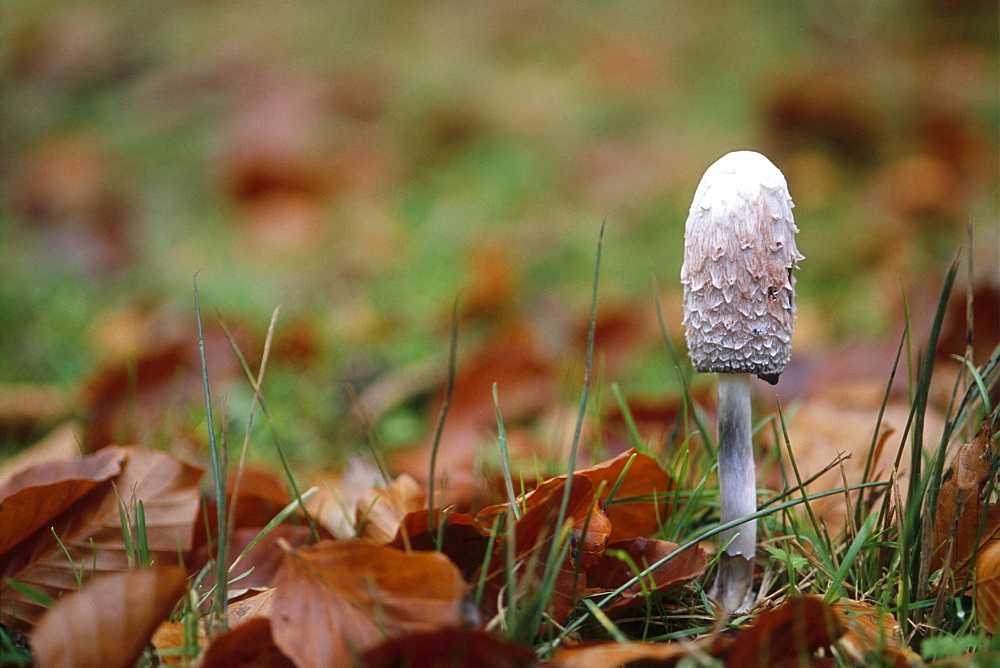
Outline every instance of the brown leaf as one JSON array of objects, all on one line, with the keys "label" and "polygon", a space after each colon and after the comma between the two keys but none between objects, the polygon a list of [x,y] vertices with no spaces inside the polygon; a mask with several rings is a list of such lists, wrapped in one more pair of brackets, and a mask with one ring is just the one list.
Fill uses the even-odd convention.
[{"label": "brown leaf", "polygon": [[426,494],[413,478],[403,473],[388,486],[371,488],[357,500],[355,525],[358,529],[360,538],[379,544],[387,544],[395,538],[405,515],[410,512],[426,509]]},{"label": "brown leaf", "polygon": [[[280,545],[282,541],[294,547],[305,545],[309,541],[310,532],[308,527],[283,524],[273,529],[242,557],[233,570],[233,564],[251,542],[257,539],[262,529],[260,527],[239,529],[233,532],[229,545],[228,564],[230,568],[228,596],[230,600],[243,595],[249,590],[261,590],[273,587],[276,575],[283,559],[284,552]],[[207,546],[201,546],[191,557],[192,570],[199,569],[209,561]],[[214,586],[215,582],[214,568],[203,580],[203,587],[207,590]]]},{"label": "brown leaf", "polygon": [[79,459],[80,453],[81,428],[75,422],[66,422],[52,430],[41,439],[30,446],[5,459],[0,465],[0,485],[14,475],[28,468],[41,463],[49,463],[57,461],[70,461]]},{"label": "brown leaf", "polygon": [[[251,466],[247,466],[241,478],[235,470],[229,473],[227,484],[228,521],[237,532],[241,529],[261,529],[279,512],[291,502],[285,483],[270,470]],[[213,545],[217,536],[217,510],[214,497],[204,499],[198,515],[199,520],[195,525],[194,544],[196,554],[192,564],[198,568],[206,562],[209,542],[206,537],[206,530],[211,530]],[[302,519],[301,513],[294,513],[288,520]],[[238,490],[235,483],[239,478],[240,483]],[[234,502],[233,491],[238,494]]]},{"label": "brown leaf", "polygon": [[837,644],[840,649],[859,665],[912,665],[912,660],[920,657],[904,646],[899,625],[891,613],[865,602],[842,599],[830,607],[834,614],[846,631]]},{"label": "brown leaf", "polygon": [[[576,471],[574,476],[588,479],[596,491],[601,482],[605,483],[600,499],[606,506],[605,511],[611,523],[610,541],[615,542],[634,537],[646,537],[656,532],[660,521],[666,517],[667,509],[664,495],[674,489],[674,481],[659,465],[654,458],[631,449],[614,458],[586,469]],[[549,497],[554,488],[564,483],[566,474],[545,481],[527,495],[524,503],[528,508]],[[483,524],[490,524],[495,517],[505,512],[506,503],[482,509],[475,517]],[[611,493],[621,477],[621,482],[616,491],[614,498],[608,503]],[[622,477],[625,466],[629,465],[628,472]]]},{"label": "brown leaf", "polygon": [[728,644],[728,636],[710,636],[691,642],[655,643],[643,643],[639,642],[586,644],[576,647],[559,649],[550,663],[551,668],[617,668],[624,665],[647,666],[656,666],[660,668],[668,668],[674,666],[682,659],[689,656],[709,655],[719,657]]},{"label": "brown leaf", "polygon": [[980,523],[985,511],[985,523],[982,530],[981,540],[983,544],[1000,535],[1000,505],[992,504],[985,508],[981,498],[989,478],[991,465],[990,460],[992,450],[988,428],[985,424],[978,436],[972,441],[960,447],[943,479],[934,513],[932,540],[934,551],[931,557],[931,571],[937,570],[947,563],[953,572],[954,582],[959,583],[964,580],[980,529]]},{"label": "brown leaf", "polygon": [[[544,573],[544,568],[557,530],[556,523],[566,481],[563,477],[548,481],[533,492],[528,506],[520,518],[498,543],[489,563],[480,608],[485,618],[492,617],[499,610],[498,597],[506,584],[505,562],[508,551],[507,543],[513,534],[515,559],[518,563],[516,597],[531,598],[537,593]],[[549,614],[557,621],[563,620],[571,612],[586,581],[584,574],[585,569],[599,560],[606,546],[611,527],[601,507],[596,502],[593,485],[586,476],[574,477],[566,512],[566,521],[572,523],[571,548],[560,566],[550,602]],[[477,582],[479,575],[473,575],[472,580]],[[581,568],[577,574],[577,559]],[[490,516],[497,518],[496,510]]]},{"label": "brown leaf", "polygon": [[[129,568],[119,515],[119,497],[126,508],[133,509],[136,501],[143,500],[149,551],[154,563],[165,565],[177,562],[178,553],[190,550],[193,526],[199,503],[198,485],[202,471],[161,452],[134,446],[114,450],[126,459],[121,473],[113,479],[114,485],[99,485],[73,503],[58,515],[46,520],[44,526],[0,556],[0,619],[17,628],[29,629],[45,610],[40,604],[11,587],[7,579],[23,582],[54,599],[78,588],[74,566],[86,582],[95,573],[123,571]],[[53,530],[63,543],[71,558],[71,562],[53,535]]]},{"label": "brown leaf", "polygon": [[229,626],[235,627],[252,619],[260,617],[270,617],[276,590],[272,588],[249,597],[229,604],[227,614]]},{"label": "brown leaf", "polygon": [[[170,438],[183,431],[186,408],[199,405],[204,400],[198,342],[194,323],[166,314],[155,312],[142,316],[150,321],[137,326],[142,336],[129,357],[112,359],[83,383],[78,401],[89,419],[83,445],[91,451],[115,443],[162,441],[165,432]],[[217,386],[242,371],[221,328],[205,323],[204,341],[207,358],[213,362],[208,367],[210,384]],[[250,359],[255,355],[255,344],[245,332],[230,325],[233,335],[244,355]]]},{"label": "brown leaf", "polygon": [[353,541],[328,541],[300,550],[289,550],[279,573],[272,611],[272,630],[277,646],[300,666],[350,665],[353,657],[392,635],[458,625],[461,621],[460,606],[466,587],[457,569],[445,556],[435,553],[406,553],[388,547]]},{"label": "brown leaf", "polygon": [[159,566],[95,577],[79,591],[66,594],[39,620],[31,636],[33,650],[40,666],[68,666],[104,668],[133,665],[160,623],[166,618],[186,590],[186,573],[180,566]]},{"label": "brown leaf", "polygon": [[975,598],[977,618],[985,629],[991,634],[995,634],[1000,622],[1000,540],[994,539],[985,544],[980,550],[976,558],[976,583]]},{"label": "brown leaf", "polygon": [[[588,593],[610,592],[623,585],[635,575],[627,562],[611,553],[616,550],[624,551],[639,569],[643,569],[676,550],[679,545],[665,541],[635,538],[608,545],[600,562],[587,571]],[[641,583],[636,583],[624,591],[603,610],[608,612],[626,609],[643,603],[645,596],[654,591],[665,591],[677,585],[701,576],[707,567],[707,556],[701,546],[694,546],[682,552],[646,576]]]},{"label": "brown leaf", "polygon": [[161,664],[170,665],[182,665],[191,658],[185,655],[185,648],[195,655],[200,652],[203,638],[199,631],[198,645],[194,647],[188,647],[187,630],[184,622],[168,620],[160,624],[152,635],[149,642],[157,652]]},{"label": "brown leaf", "polygon": [[809,665],[825,665],[813,655],[820,649],[828,650],[845,631],[831,609],[821,598],[814,596],[800,596],[789,599],[777,608],[760,614],[752,624],[741,631],[728,652],[725,665],[734,668],[749,668],[756,666],[797,665],[804,661]]},{"label": "brown leaf", "polygon": [[273,640],[270,619],[259,617],[246,622],[214,638],[202,657],[200,665],[205,668],[292,668],[295,664],[282,653]]},{"label": "brown leaf", "polygon": [[[437,550],[449,557],[461,571],[464,577],[469,577],[478,568],[482,566],[489,540],[489,532],[470,516],[462,513],[447,513],[435,508],[435,526],[432,532],[429,526],[429,517],[426,509],[409,512],[404,518],[396,537],[389,545],[398,549],[406,549],[407,543],[412,550],[429,551]],[[440,547],[435,543],[440,536]],[[445,529],[440,529],[442,522]]]},{"label": "brown leaf", "polygon": [[126,458],[125,450],[121,448],[108,448],[98,453],[69,461],[41,463],[24,470],[0,484],[0,523],[5,527],[0,539],[0,555],[5,553],[64,511],[97,486],[120,473]]},{"label": "brown leaf", "polygon": [[397,666],[408,666],[414,668],[527,668],[539,665],[539,661],[533,652],[524,646],[513,644],[485,631],[470,629],[448,628],[427,632],[410,634],[388,640],[366,652],[362,658],[362,664],[367,668],[393,668]]}]

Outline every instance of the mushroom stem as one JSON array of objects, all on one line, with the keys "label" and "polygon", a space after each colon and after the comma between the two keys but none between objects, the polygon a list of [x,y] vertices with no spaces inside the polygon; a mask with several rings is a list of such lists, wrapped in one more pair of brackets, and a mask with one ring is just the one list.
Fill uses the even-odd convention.
[{"label": "mushroom stem", "polygon": [[[721,522],[727,523],[755,512],[757,508],[755,467],[751,437],[752,426],[751,417],[750,374],[720,373],[718,383],[718,430],[719,438],[718,469],[720,490]],[[756,520],[751,520],[721,534],[721,544],[726,545],[720,560],[717,578],[713,591],[714,597],[729,611],[740,612],[748,608],[750,603],[756,542]]]}]

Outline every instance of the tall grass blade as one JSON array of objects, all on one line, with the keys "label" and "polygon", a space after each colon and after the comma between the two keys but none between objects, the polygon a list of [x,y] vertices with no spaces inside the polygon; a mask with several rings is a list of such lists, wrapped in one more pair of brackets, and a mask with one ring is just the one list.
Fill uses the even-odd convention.
[{"label": "tall grass blade", "polygon": [[436,463],[445,421],[449,410],[453,394],[457,369],[457,347],[459,302],[457,297],[453,307],[449,348],[448,379],[443,401],[435,428],[432,442],[428,488],[428,525],[430,533],[434,532],[436,519],[434,510],[436,505],[435,492]]},{"label": "tall grass blade", "polygon": [[[199,294],[197,284],[197,275],[194,279],[194,298],[199,347],[199,352],[205,402],[207,426],[212,471],[216,500],[218,538],[216,560],[216,583],[226,582],[226,566],[228,549],[226,511],[226,472],[223,466],[223,458],[217,445],[209,382]],[[218,588],[213,599],[214,627],[220,631],[225,631],[227,627],[226,607],[227,599],[225,588]]]},{"label": "tall grass blade", "polygon": [[492,386],[492,392],[498,431],[498,440],[500,451],[500,463],[510,506],[516,520],[520,520],[520,510],[517,504],[511,474],[509,456],[507,445],[507,438],[499,406],[498,393],[498,386],[495,381]]}]

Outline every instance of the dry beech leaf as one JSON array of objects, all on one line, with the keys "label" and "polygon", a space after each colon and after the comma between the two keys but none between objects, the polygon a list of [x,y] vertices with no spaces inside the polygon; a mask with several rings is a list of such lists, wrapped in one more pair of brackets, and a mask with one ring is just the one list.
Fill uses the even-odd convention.
[{"label": "dry beech leaf", "polygon": [[950,564],[956,584],[963,581],[979,535],[980,523],[985,509],[985,519],[980,540],[982,545],[1000,536],[1000,505],[994,503],[984,509],[982,495],[990,476],[991,459],[990,433],[985,425],[975,439],[959,448],[942,482],[935,511],[932,537],[934,550],[931,560],[931,571],[944,567],[950,551]]},{"label": "dry beech leaf", "polygon": [[0,555],[4,553],[45,525],[96,487],[119,473],[126,458],[124,448],[107,448],[97,453],[70,461],[44,462],[21,471],[0,485],[0,522],[4,527],[4,532],[0,536]]},{"label": "dry beech leaf", "polygon": [[202,656],[200,664],[202,668],[291,668],[296,665],[283,654],[273,640],[270,619],[259,617],[250,620],[227,632],[215,637]]},{"label": "dry beech leaf", "polygon": [[552,668],[617,668],[624,665],[653,666],[660,668],[668,668],[674,666],[682,659],[689,656],[708,656],[720,657],[730,641],[730,636],[710,636],[691,642],[657,643],[643,643],[639,642],[586,644],[576,647],[559,649],[549,664]]},{"label": "dry beech leaf", "polygon": [[[229,601],[241,596],[252,590],[261,591],[273,587],[275,578],[283,559],[284,552],[280,545],[282,541],[294,547],[305,545],[309,540],[310,532],[308,527],[283,524],[274,528],[243,556],[242,554],[248,545],[259,537],[262,528],[247,528],[234,531],[229,542],[228,565],[230,569],[228,595]],[[203,545],[189,561],[193,566],[192,571],[201,568],[209,559],[207,548]],[[216,574],[210,569],[202,584],[206,591],[214,586]],[[231,568],[238,557],[240,559],[235,568]]]},{"label": "dry beech leaf", "polygon": [[[99,485],[73,503],[62,512],[46,521],[44,526],[0,556],[0,620],[16,628],[29,629],[45,610],[37,601],[20,593],[8,584],[8,579],[24,583],[54,599],[78,588],[74,566],[86,582],[95,573],[126,571],[129,566],[123,539],[119,510],[119,498],[126,508],[133,509],[139,499],[144,505],[149,553],[154,563],[165,565],[177,562],[178,552],[190,550],[193,528],[199,504],[198,484],[203,471],[180,461],[166,453],[133,446],[114,450],[124,457],[124,466],[111,484]],[[72,564],[53,535],[53,529],[69,553]]]},{"label": "dry beech leaf", "polygon": [[359,532],[359,538],[378,544],[387,544],[394,539],[406,514],[410,512],[426,509],[426,495],[414,479],[406,474],[401,474],[388,487],[377,487],[369,489],[357,500],[355,524]]},{"label": "dry beech leaf", "polygon": [[821,598],[814,596],[801,596],[788,599],[777,608],[760,614],[749,627],[742,629],[728,652],[725,665],[731,668],[749,668],[754,666],[801,665],[835,665],[829,654],[821,659],[814,655],[820,649],[828,650],[843,635],[844,629],[831,609]]},{"label": "dry beech leaf", "polygon": [[40,463],[74,460],[80,458],[80,444],[82,436],[82,428],[73,421],[68,421],[52,429],[40,440],[11,456],[5,458],[0,464],[0,484],[4,483],[15,474]]},{"label": "dry beech leaf", "polygon": [[[236,529],[245,528],[262,528],[291,501],[285,482],[270,470],[250,465],[244,468],[242,475],[235,471],[231,471],[227,479],[227,494],[228,514],[227,519]],[[207,552],[206,525],[213,531],[213,544],[218,523],[216,505],[214,497],[205,501],[199,513],[199,520],[196,524],[194,544],[196,548],[205,547]],[[234,500],[233,493],[234,489],[238,495]],[[292,517],[302,516],[298,513]],[[238,490],[235,484],[239,481]]]},{"label": "dry beech leaf", "polygon": [[126,667],[134,664],[159,624],[166,618],[186,590],[186,573],[180,566],[160,566],[97,576],[80,590],[63,596],[38,622],[31,636],[32,648],[40,666],[65,666],[105,668]]},{"label": "dry beech leaf", "polygon": [[[553,486],[543,482],[544,496],[534,495],[531,503],[520,518],[498,543],[487,567],[487,574],[480,609],[486,620],[496,614],[499,608],[498,597],[506,584],[505,561],[508,548],[506,544],[513,534],[515,559],[520,565],[517,571],[517,597],[534,595],[542,579],[545,565],[556,531],[556,524],[566,478],[558,478]],[[587,476],[574,477],[566,513],[566,521],[572,523],[572,544],[556,578],[548,613],[558,622],[566,618],[572,610],[586,583],[584,570],[599,561],[606,545],[611,529],[610,523],[595,498],[593,486]],[[578,559],[581,573],[575,574]],[[471,581],[478,581],[479,575],[474,574]]]},{"label": "dry beech leaf", "polygon": [[[158,653],[158,659],[161,665],[182,665],[189,661],[188,657],[184,656],[183,649],[188,644],[186,627],[183,622],[167,620],[161,623],[153,633],[149,642]],[[204,634],[199,630],[197,641],[198,647],[188,649],[196,654],[204,643]]]},{"label": "dry beech leaf", "polygon": [[447,628],[428,632],[410,634],[388,640],[366,652],[362,658],[362,664],[367,668],[394,668],[398,666],[466,668],[528,668],[541,665],[531,649],[507,641],[485,631],[461,628]]},{"label": "dry beech leaf", "polygon": [[1000,622],[1000,540],[992,540],[981,549],[976,559],[976,583],[975,598],[977,619],[989,633],[995,634]]},{"label": "dry beech leaf", "polygon": [[[429,515],[426,508],[408,513],[403,519],[396,537],[389,545],[402,550],[408,549],[423,551],[439,551],[449,557],[461,571],[464,577],[469,577],[478,568],[482,566],[489,540],[489,532],[485,529],[472,517],[463,513],[447,513],[438,509],[434,510],[435,522],[433,532],[429,525]],[[440,547],[435,543],[440,536]]]},{"label": "dry beech leaf", "polygon": [[308,548],[288,551],[278,575],[271,616],[275,642],[282,651],[300,666],[350,665],[355,656],[393,635],[459,625],[461,618],[460,610],[466,587],[458,570],[443,554],[423,552],[408,554],[392,548],[354,541],[327,541]]},{"label": "dry beech leaf", "polygon": [[263,617],[270,617],[275,593],[273,588],[229,604],[227,614],[229,627],[235,627],[252,619]]},{"label": "dry beech leaf", "polygon": [[[600,500],[606,504],[606,513],[611,525],[610,541],[615,542],[634,537],[646,537],[656,532],[667,513],[665,495],[674,489],[674,481],[659,465],[654,458],[631,449],[614,458],[589,468],[576,471],[573,478],[587,478],[596,491],[601,482],[605,483]],[[528,494],[524,502],[528,508],[547,498],[555,487],[561,487],[566,478],[566,474],[545,481]],[[507,503],[482,509],[475,517],[483,524],[490,524],[495,517],[505,512]],[[627,464],[628,470],[617,489],[611,503],[607,503]]]},{"label": "dry beech leaf", "polygon": [[[608,545],[601,562],[587,571],[588,594],[613,591],[633,578],[634,574],[627,562],[615,556],[612,551],[619,550],[625,552],[639,569],[643,569],[675,551],[679,547],[675,543],[664,541],[636,538]],[[707,567],[707,557],[705,551],[698,545],[685,550],[645,577],[641,583],[635,583],[603,609],[609,613],[644,604],[644,594],[654,591],[665,591],[677,585],[701,576]]]},{"label": "dry beech leaf", "polygon": [[919,661],[919,656],[903,646],[901,631],[898,623],[893,615],[868,603],[846,599],[842,599],[831,606],[832,611],[846,631],[837,643],[839,648],[858,665],[907,665],[914,660]]}]

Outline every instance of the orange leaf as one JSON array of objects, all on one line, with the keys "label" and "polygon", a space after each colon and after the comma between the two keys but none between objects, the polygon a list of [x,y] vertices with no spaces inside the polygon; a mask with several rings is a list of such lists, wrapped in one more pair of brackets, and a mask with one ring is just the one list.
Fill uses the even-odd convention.
[{"label": "orange leaf", "polygon": [[[310,532],[307,527],[283,524],[274,528],[241,558],[233,570],[233,565],[249,544],[258,538],[261,528],[238,529],[234,531],[229,543],[228,564],[230,568],[228,598],[232,600],[245,594],[250,590],[261,591],[273,587],[275,578],[283,559],[284,551],[280,546],[282,541],[294,547],[305,545],[309,541]],[[191,571],[198,570],[206,564],[210,557],[207,546],[202,545],[195,553],[189,563],[193,565]],[[206,591],[214,587],[215,581],[214,569],[210,569],[201,585]]]},{"label": "orange leaf", "polygon": [[900,627],[893,615],[868,603],[846,599],[842,599],[831,606],[833,613],[845,629],[845,633],[838,642],[838,647],[859,665],[910,665],[912,659],[919,663],[919,656],[903,646]]},{"label": "orange leaf", "polygon": [[250,620],[233,629],[214,638],[201,659],[201,668],[290,668],[295,665],[275,644],[269,619],[261,617]]},{"label": "orange leaf", "polygon": [[[606,512],[612,528],[609,540],[615,542],[634,537],[646,537],[655,533],[659,527],[659,522],[666,517],[667,509],[664,495],[674,489],[674,481],[659,465],[654,458],[631,449],[614,458],[586,469],[576,471],[574,477],[588,478],[596,491],[601,482],[605,483],[600,500],[607,505]],[[548,497],[554,487],[562,485],[567,475],[562,475],[545,481],[526,496],[525,503],[528,507]],[[482,509],[475,517],[484,524],[489,524],[491,519],[506,511],[506,503]],[[620,479],[621,483],[608,504],[610,494]],[[622,473],[631,460],[627,473],[622,478]]]},{"label": "orange leaf", "polygon": [[356,504],[356,519],[355,524],[359,530],[359,537],[378,544],[386,544],[394,540],[403,518],[408,512],[426,509],[426,495],[414,479],[405,474],[400,474],[389,486],[371,488],[361,495]]},{"label": "orange leaf", "polygon": [[170,614],[177,601],[185,594],[186,572],[179,566],[161,566],[98,576],[77,592],[66,594],[39,620],[31,636],[33,651],[40,665],[108,668],[133,666],[159,624]]},{"label": "orange leaf", "polygon": [[754,666],[799,665],[826,665],[826,661],[818,661],[814,653],[821,649],[829,649],[845,631],[829,606],[816,596],[800,596],[789,599],[777,608],[760,614],[752,624],[741,631],[729,651],[725,666],[735,668],[749,668]]},{"label": "orange leaf", "polygon": [[[517,569],[518,585],[517,597],[533,595],[542,579],[545,564],[557,530],[556,524],[566,478],[561,477],[545,482],[531,497],[531,502],[520,519],[498,544],[488,566],[488,573],[481,603],[481,611],[487,619],[498,611],[497,597],[506,583],[504,564],[507,552],[506,542],[513,534],[515,559],[522,565]],[[560,566],[560,572],[556,580],[549,613],[556,621],[561,621],[571,612],[586,581],[582,571],[599,560],[606,546],[611,527],[602,507],[595,505],[594,487],[586,476],[574,477],[566,513],[566,521],[572,523],[571,548],[566,558]],[[580,574],[575,574],[577,558],[580,564]],[[473,575],[472,581],[478,580],[479,575]]]},{"label": "orange leaf", "polygon": [[278,575],[272,609],[272,630],[277,646],[300,666],[350,665],[355,656],[392,635],[458,625],[461,621],[460,610],[466,587],[456,567],[443,555],[436,553],[405,553],[393,548],[352,541],[326,541],[309,548],[288,551]]},{"label": "orange leaf", "polygon": [[0,555],[4,553],[45,525],[101,483],[118,474],[121,470],[125,460],[124,448],[106,448],[98,453],[69,461],[45,462],[26,469],[0,484],[0,523],[5,527],[0,539]]},{"label": "orange leaf", "polygon": [[411,634],[388,640],[363,654],[363,665],[367,668],[392,668],[398,666],[430,667],[445,666],[457,668],[527,668],[540,665],[534,653],[528,648],[508,642],[486,631],[460,628],[447,628],[433,631]]},{"label": "orange leaf", "polygon": [[976,559],[976,583],[975,598],[977,618],[986,630],[994,635],[1000,623],[1000,540],[995,539],[990,541],[982,548]]},{"label": "orange leaf", "polygon": [[156,651],[160,665],[188,665],[192,657],[200,653],[205,641],[204,626],[200,627],[192,648],[185,622],[179,621],[172,621],[168,620],[160,624],[153,634],[149,642]]},{"label": "orange leaf", "polygon": [[[676,550],[678,546],[672,542],[636,538],[608,545],[601,562],[587,571],[588,593],[610,592],[623,585],[635,575],[626,561],[615,556],[611,551],[618,550],[624,551],[639,569],[643,569]],[[648,575],[642,583],[635,583],[604,608],[605,612],[626,609],[643,603],[644,596],[653,591],[665,591],[677,585],[703,575],[707,565],[707,557],[701,546],[694,546],[684,551]]]},{"label": "orange leaf", "polygon": [[624,665],[647,665],[665,668],[676,665],[682,658],[707,654],[718,657],[728,642],[728,636],[710,636],[691,642],[655,643],[643,643],[637,642],[584,644],[578,647],[558,649],[549,666],[553,668],[617,668]]},{"label": "orange leaf", "polygon": [[[165,453],[134,446],[117,450],[126,459],[121,473],[113,479],[115,485],[98,486],[80,498],[58,515],[46,521],[44,526],[0,556],[0,621],[25,629],[29,629],[45,610],[38,602],[12,588],[6,579],[22,582],[54,599],[78,588],[74,566],[85,582],[95,573],[123,571],[129,567],[123,539],[119,511],[119,493],[126,508],[133,508],[135,502],[141,499],[144,505],[149,553],[154,562],[164,565],[177,562],[178,552],[190,549],[193,527],[199,503],[198,483],[202,474],[201,470],[183,463]],[[64,544],[72,560],[68,559],[53,535],[50,527]]]}]

